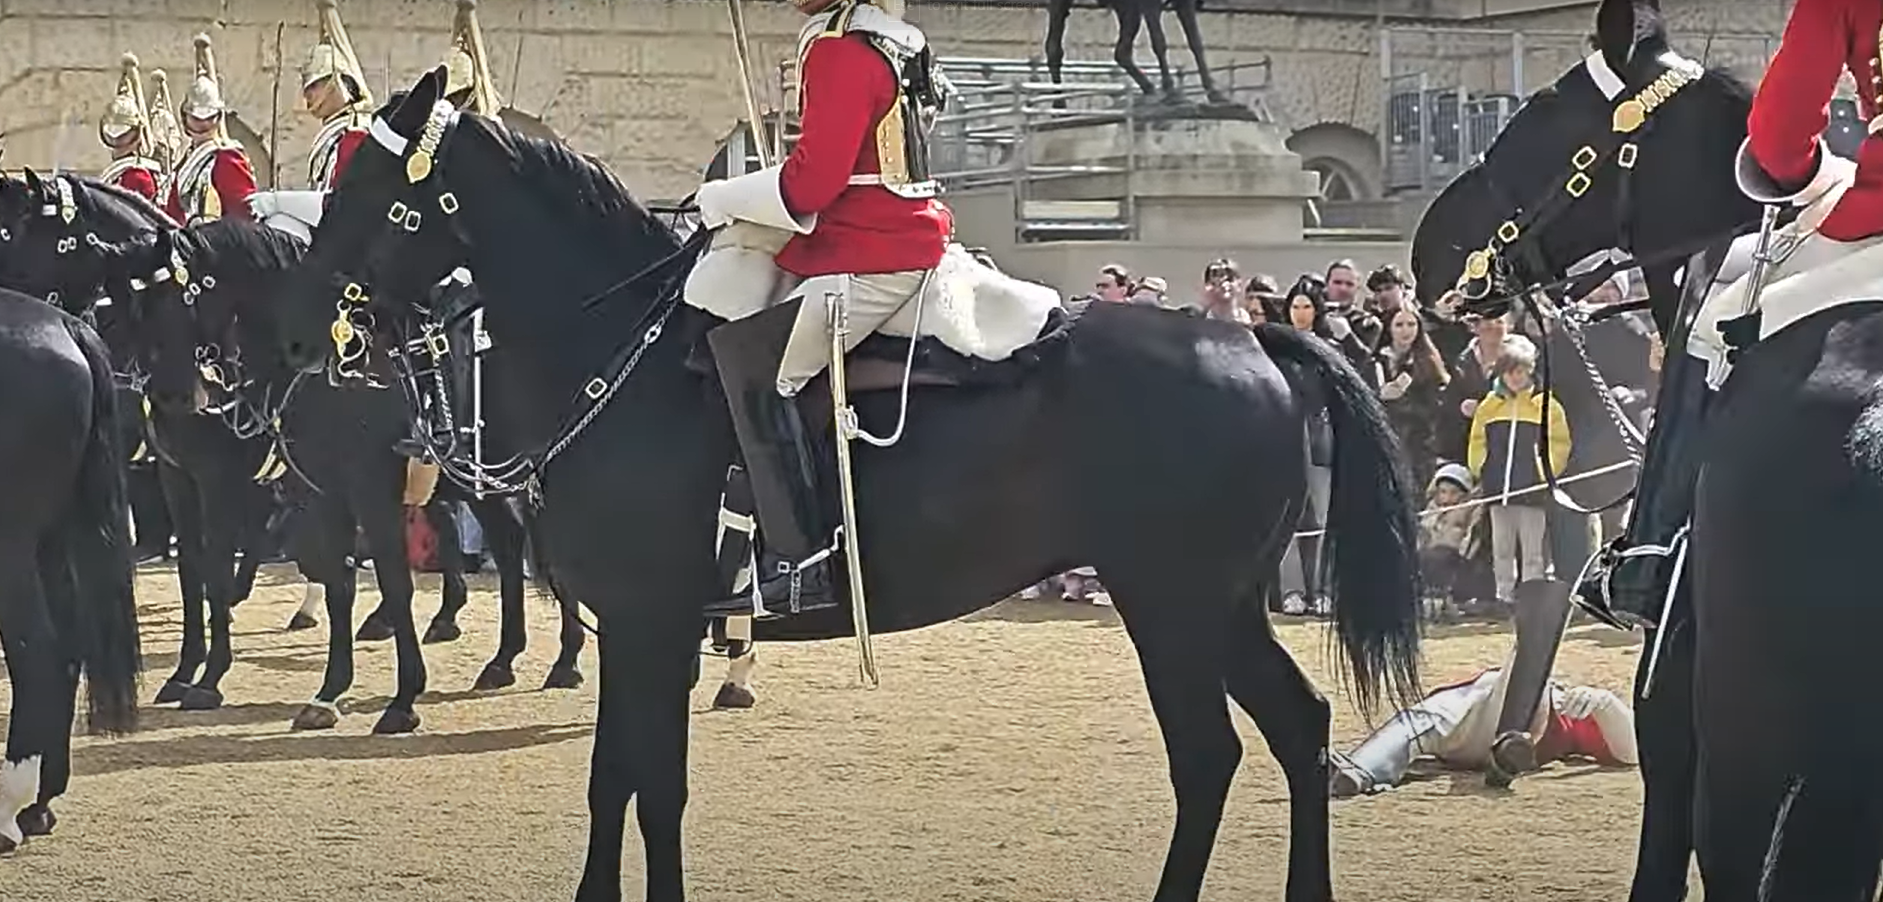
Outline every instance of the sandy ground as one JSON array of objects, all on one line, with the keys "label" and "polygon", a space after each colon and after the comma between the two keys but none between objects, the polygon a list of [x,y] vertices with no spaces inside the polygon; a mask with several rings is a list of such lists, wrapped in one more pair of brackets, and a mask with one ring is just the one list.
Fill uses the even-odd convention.
[{"label": "sandy ground", "polygon": [[[1128,640],[1109,607],[1014,601],[964,621],[878,640],[885,685],[872,692],[855,685],[852,644],[837,642],[761,648],[760,707],[743,713],[705,711],[724,663],[712,659],[696,700],[688,829],[689,889],[694,899],[883,900],[1146,900],[1154,889],[1173,814],[1162,749]],[[218,713],[149,710],[143,732],[114,742],[80,738],[73,791],[58,803],[59,831],[0,861],[0,899],[9,902],[346,902],[350,900],[569,900],[579,874],[586,833],[584,792],[595,702],[593,645],[584,653],[585,689],[537,692],[554,650],[554,607],[532,601],[532,646],[519,663],[519,687],[485,696],[466,691],[496,640],[494,584],[477,579],[460,641],[427,648],[431,679],[419,734],[385,739],[368,732],[392,680],[389,643],[363,649],[349,715],[329,734],[291,734],[287,720],[319,683],[326,631],[280,632],[299,595],[299,581],[273,567],[236,615],[236,662]],[[1475,775],[1445,775],[1334,807],[1336,892],[1360,900],[1578,900],[1622,897],[1631,868],[1640,792],[1637,773],[1557,764],[1505,791],[1487,790]],[[1203,895],[1208,900],[1281,899],[1286,856],[1286,789],[1258,734],[1236,713],[1247,748]],[[1637,638],[1591,625],[1572,632],[1558,675],[1624,692],[1640,651]],[[1502,660],[1509,633],[1484,626],[1440,630],[1429,644],[1428,684],[1464,675]],[[174,577],[162,569],[141,572],[151,694],[173,664],[178,631]],[[1323,687],[1331,687],[1321,627],[1297,622],[1282,627],[1287,642]],[[1366,731],[1348,702],[1336,698],[1336,741],[1346,747]],[[639,898],[639,840],[630,834],[628,898]],[[420,617],[436,610],[436,578],[421,583]],[[377,600],[363,592],[360,616]]]}]

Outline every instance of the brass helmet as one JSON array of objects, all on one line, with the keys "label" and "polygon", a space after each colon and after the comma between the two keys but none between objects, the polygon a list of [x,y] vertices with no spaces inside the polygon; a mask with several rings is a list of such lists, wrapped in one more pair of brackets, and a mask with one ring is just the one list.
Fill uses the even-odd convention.
[{"label": "brass helmet", "polygon": [[490,72],[489,59],[476,15],[477,0],[458,0],[453,26],[452,48],[444,61],[447,76],[444,97],[451,98],[463,92],[470,92],[468,98],[458,102],[461,108],[486,116],[495,116],[501,111],[503,103]]},{"label": "brass helmet", "polygon": [[133,53],[125,53],[121,59],[121,73],[115,93],[100,120],[99,133],[101,141],[108,146],[116,146],[128,133],[145,129],[150,122],[144,97],[138,59]]},{"label": "brass helmet", "polygon": [[181,112],[185,117],[199,119],[219,118],[228,111],[220,89],[210,36],[200,33],[194,37],[195,55],[195,73],[181,108]]},{"label": "brass helmet", "polygon": [[154,102],[149,108],[149,118],[150,132],[147,137],[159,160],[167,167],[178,159],[185,141],[180,124],[174,112],[175,108],[168,88],[166,71],[154,68],[149,75],[152,85],[151,96]]},{"label": "brass helmet", "polygon": [[369,103],[373,100],[360,64],[351,44],[337,9],[337,0],[317,0],[319,31],[317,42],[311,47],[301,69],[301,87],[305,89],[324,79],[332,77],[340,80],[352,101]]}]

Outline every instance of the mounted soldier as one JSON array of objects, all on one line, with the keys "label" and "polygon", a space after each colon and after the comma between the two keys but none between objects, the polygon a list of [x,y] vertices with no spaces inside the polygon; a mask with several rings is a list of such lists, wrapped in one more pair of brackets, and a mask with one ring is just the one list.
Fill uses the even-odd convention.
[{"label": "mounted soldier", "polygon": [[[952,240],[954,221],[928,168],[927,133],[944,102],[945,85],[922,31],[902,18],[902,0],[792,0],[797,9],[811,15],[797,42],[801,136],[786,160],[734,178],[705,182],[696,194],[703,226],[722,230],[687,280],[686,301],[733,322],[713,332],[711,343],[744,463],[730,469],[722,523],[750,539],[753,507],[764,539],[758,561],[758,597],[765,608],[813,609],[834,604],[828,562],[840,544],[821,520],[809,435],[792,398],[830,363],[827,303],[839,303],[849,348],[902,314],[921,314],[923,303],[909,304],[938,289],[952,296],[927,306],[935,322],[982,299],[1018,312],[1007,325],[1037,331],[1059,299],[1050,289],[1013,280],[978,263]],[[952,341],[927,321],[922,328],[960,352],[1000,360],[1010,349],[980,347],[958,333]],[[795,304],[796,316],[760,314],[769,307]]]},{"label": "mounted soldier", "polygon": [[139,70],[139,60],[134,54],[126,53],[121,59],[121,72],[118,86],[100,121],[99,130],[100,141],[110,150],[112,161],[100,174],[101,181],[135,192],[155,203],[165,174],[162,163],[146,154],[150,138],[150,120]]},{"label": "mounted soldier", "polygon": [[209,36],[201,33],[194,38],[196,58],[195,74],[180,111],[184,130],[191,147],[176,172],[164,205],[174,220],[185,224],[231,216],[250,219],[249,197],[256,192],[256,179],[244,148],[228,136],[225,118],[229,111],[222,95]]},{"label": "mounted soldier", "polygon": [[[1761,310],[1760,296],[1768,283],[1790,295],[1830,298],[1852,296],[1849,283],[1796,293],[1790,289],[1832,260],[1858,253],[1876,255],[1883,222],[1883,115],[1879,115],[1879,89],[1883,87],[1883,6],[1871,0],[1797,0],[1780,44],[1755,94],[1737,164],[1738,185],[1747,196],[1770,207],[1790,206],[1801,210],[1794,222],[1777,230],[1769,214],[1764,232],[1737,241],[1710,284],[1693,287],[1713,290],[1696,316],[1689,336],[1669,336],[1668,344],[1684,344],[1687,354],[1668,355],[1655,408],[1654,423],[1628,528],[1608,554],[1607,598],[1617,612],[1653,618],[1672,582],[1691,515],[1698,472],[1698,442],[1712,390],[1725,380],[1730,349],[1776,331],[1809,310]],[[1822,136],[1829,125],[1828,105],[1845,70],[1855,78],[1859,111],[1869,126],[1854,163],[1831,153]]]},{"label": "mounted soldier", "polygon": [[308,190],[330,191],[352,155],[367,136],[375,103],[339,14],[336,0],[318,0],[319,35],[302,66],[302,97],[307,112],[322,123],[309,151]]}]

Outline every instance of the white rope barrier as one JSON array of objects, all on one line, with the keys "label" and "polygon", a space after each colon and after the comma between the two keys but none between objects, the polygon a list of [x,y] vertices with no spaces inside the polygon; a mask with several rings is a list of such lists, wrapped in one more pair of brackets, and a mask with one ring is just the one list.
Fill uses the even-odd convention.
[{"label": "white rope barrier", "polygon": [[[1447,506],[1419,512],[1420,519],[1430,518],[1455,511],[1501,503],[1515,497],[1549,491],[1551,487],[1547,482],[1532,487],[1512,492],[1505,492],[1490,498],[1475,499]],[[1624,461],[1614,464],[1566,477],[1556,480],[1556,485],[1564,485],[1621,471],[1638,465],[1633,461]],[[1294,539],[1324,536],[1327,530],[1323,528],[1294,533]]]}]

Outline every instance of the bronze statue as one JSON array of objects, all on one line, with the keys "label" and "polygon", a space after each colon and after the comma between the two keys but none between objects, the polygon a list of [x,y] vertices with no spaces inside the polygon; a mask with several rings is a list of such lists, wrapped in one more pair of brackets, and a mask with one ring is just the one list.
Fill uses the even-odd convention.
[{"label": "bronze statue", "polygon": [[[1162,14],[1167,5],[1176,12],[1197,67],[1198,75],[1208,101],[1216,105],[1232,105],[1233,101],[1216,86],[1208,67],[1198,21],[1199,0],[1096,0],[1099,4],[1109,7],[1118,21],[1119,31],[1113,58],[1139,86],[1146,96],[1156,97],[1158,90],[1134,61],[1134,46],[1140,27],[1147,27],[1161,73],[1163,99],[1174,104],[1182,104],[1184,99],[1173,78],[1168,60],[1168,45],[1162,25]],[[1049,25],[1044,47],[1053,84],[1061,83],[1061,69],[1064,58],[1064,34],[1074,0],[1049,0]]]}]

